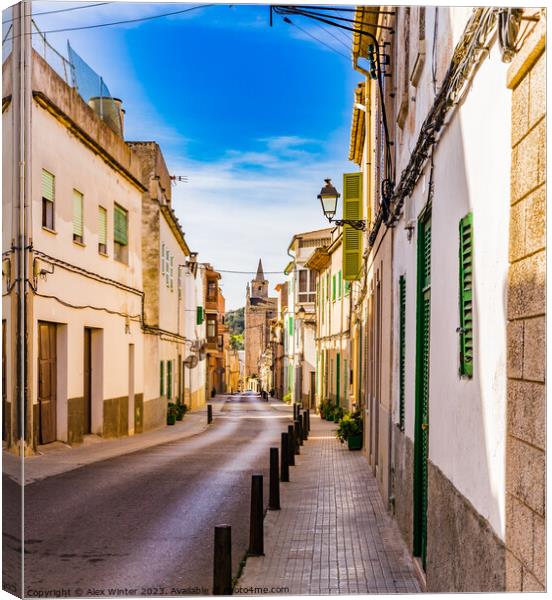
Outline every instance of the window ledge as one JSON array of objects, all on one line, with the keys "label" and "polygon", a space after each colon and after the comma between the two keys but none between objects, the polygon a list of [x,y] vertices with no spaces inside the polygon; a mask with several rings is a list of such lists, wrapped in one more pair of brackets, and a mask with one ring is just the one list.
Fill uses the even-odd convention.
[{"label": "window ledge", "polygon": [[42,229],[45,231],[49,232],[49,233],[57,235],[58,233],[57,231],[48,227],[44,226],[42,226]]},{"label": "window ledge", "polygon": [[103,257],[108,258],[109,256],[108,254],[100,251],[98,251],[98,254]]},{"label": "window ledge", "polygon": [[83,247],[83,248],[86,247],[86,244],[83,242],[73,239],[73,243],[78,246]]}]

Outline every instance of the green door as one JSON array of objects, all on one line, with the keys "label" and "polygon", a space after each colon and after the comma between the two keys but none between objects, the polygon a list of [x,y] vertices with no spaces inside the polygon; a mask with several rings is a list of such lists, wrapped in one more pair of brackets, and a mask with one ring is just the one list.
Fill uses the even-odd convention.
[{"label": "green door", "polygon": [[424,570],[426,566],[427,518],[428,486],[429,390],[430,314],[431,272],[431,213],[427,210],[420,218],[418,226],[417,330],[416,367],[415,427],[414,444],[414,495],[413,499],[414,527],[414,540],[413,554],[420,557]]},{"label": "green door", "polygon": [[337,353],[336,356],[336,406],[340,406],[340,353]]}]

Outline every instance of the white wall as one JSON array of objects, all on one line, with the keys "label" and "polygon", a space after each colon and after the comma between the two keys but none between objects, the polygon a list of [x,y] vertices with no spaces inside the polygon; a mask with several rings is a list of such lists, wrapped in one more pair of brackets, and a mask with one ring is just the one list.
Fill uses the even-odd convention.
[{"label": "white wall", "polygon": [[[510,94],[505,85],[507,64],[502,64],[495,46],[490,58],[484,61],[466,100],[442,137],[435,156],[433,211],[432,209],[430,422],[429,458],[489,522],[499,537],[504,537],[505,487],[504,459],[505,451],[505,322],[505,292],[508,258],[508,213],[510,153]],[[413,439],[414,424],[416,313],[416,232],[408,243],[404,215],[396,229],[394,252],[394,303],[398,307],[398,282],[400,275],[406,274],[406,434]],[[459,220],[471,211],[474,224],[474,326],[475,342],[473,379],[461,379],[458,374],[459,360],[458,256],[459,236],[458,230]],[[412,198],[406,200],[405,214],[416,218],[425,203],[428,192],[428,168],[419,183]],[[398,421],[398,309],[394,318],[396,350],[394,354],[395,421]],[[416,101],[428,108],[432,99],[418,96]]]}]

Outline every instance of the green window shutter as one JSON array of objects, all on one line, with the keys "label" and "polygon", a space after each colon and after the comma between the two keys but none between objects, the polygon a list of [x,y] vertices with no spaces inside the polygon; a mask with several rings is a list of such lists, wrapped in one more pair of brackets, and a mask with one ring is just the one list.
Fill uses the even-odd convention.
[{"label": "green window shutter", "polygon": [[459,223],[459,298],[460,320],[460,375],[471,378],[473,374],[473,260],[473,214],[469,212]]},{"label": "green window shutter", "polygon": [[344,386],[343,387],[344,392],[343,396],[345,400],[347,397],[347,389],[349,380],[348,367],[348,362],[345,358],[344,360],[343,377],[343,382]]},{"label": "green window shutter", "polygon": [[400,313],[399,348],[399,426],[401,431],[404,431],[405,427],[405,365],[406,317],[406,281],[405,276],[401,276],[399,280],[399,288],[400,304],[399,309]]},{"label": "green window shutter", "polygon": [[107,245],[107,210],[103,207],[100,206],[98,210],[98,240],[100,244]]},{"label": "green window shutter", "polygon": [[351,282],[349,281],[345,281],[344,286],[344,291],[345,295],[348,295],[350,293],[351,287]]},{"label": "green window shutter", "polygon": [[160,396],[164,396],[164,361],[160,361]]},{"label": "green window shutter", "polygon": [[54,203],[55,189],[55,179],[54,175],[47,171],[43,169],[42,172],[42,197]]},{"label": "green window shutter", "polygon": [[82,240],[83,234],[83,194],[78,191],[74,189],[73,192],[73,235],[76,236]]},{"label": "green window shutter", "polygon": [[293,336],[293,317],[289,315],[288,319],[289,335],[292,336]]},{"label": "green window shutter", "polygon": [[114,241],[122,245],[128,245],[128,214],[126,210],[119,206],[115,204],[114,211]]},{"label": "green window shutter", "polygon": [[168,360],[167,363],[167,399],[170,400],[172,399],[172,360]]},{"label": "green window shutter", "polygon": [[[349,225],[343,225],[343,278],[348,281],[360,279],[360,274],[362,263],[362,232],[353,228]],[[343,174],[343,219],[348,220],[359,220],[363,218],[362,195],[362,175],[359,171],[358,173]]]},{"label": "green window shutter", "polygon": [[336,299],[336,275],[333,275],[332,278],[332,301],[335,301]]},{"label": "green window shutter", "polygon": [[338,273],[338,296],[337,294],[338,299],[341,299],[342,295],[342,273],[341,269]]},{"label": "green window shutter", "polygon": [[202,306],[197,306],[196,313],[196,321],[197,325],[201,325],[203,322],[204,321],[203,308]]}]

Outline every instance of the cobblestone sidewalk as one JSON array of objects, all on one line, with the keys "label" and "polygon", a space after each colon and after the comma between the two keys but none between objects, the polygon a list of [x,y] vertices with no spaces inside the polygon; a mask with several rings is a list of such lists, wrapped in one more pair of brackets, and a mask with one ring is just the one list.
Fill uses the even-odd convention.
[{"label": "cobblestone sidewalk", "polygon": [[290,467],[290,483],[281,483],[281,511],[268,511],[265,520],[265,557],[249,557],[237,588],[265,588],[264,593],[313,594],[408,593],[420,591],[413,564],[396,526],[386,511],[365,457],[359,452],[351,452],[334,437],[335,425],[311,416],[311,432],[308,440],[301,448],[301,455],[296,457],[296,467]]}]

